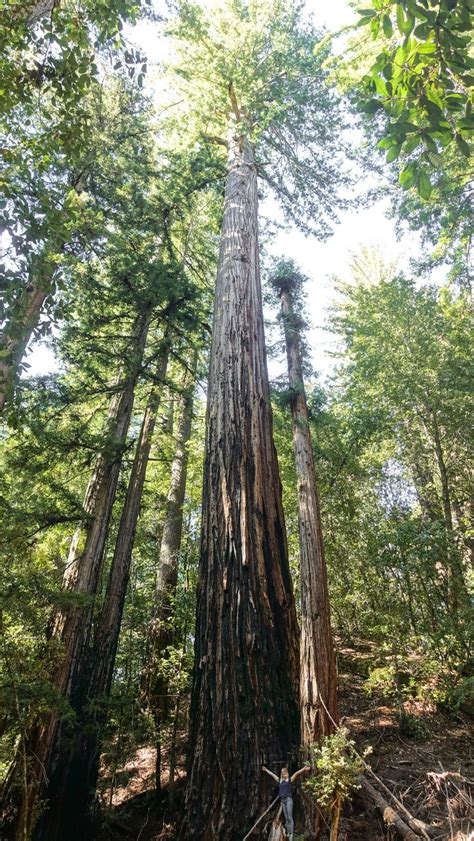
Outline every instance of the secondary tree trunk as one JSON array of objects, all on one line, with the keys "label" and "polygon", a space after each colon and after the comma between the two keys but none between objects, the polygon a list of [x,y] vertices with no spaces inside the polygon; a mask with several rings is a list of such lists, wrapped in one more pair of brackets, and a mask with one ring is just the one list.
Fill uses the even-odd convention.
[{"label": "secondary tree trunk", "polygon": [[[97,459],[86,492],[84,504],[85,518],[83,525],[77,530],[72,540],[64,578],[64,590],[76,595],[78,601],[56,612],[50,626],[50,635],[59,642],[61,653],[52,679],[59,697],[74,707],[76,694],[86,665],[93,615],[93,599],[97,589],[111,513],[116,491],[124,446],[129,428],[136,382],[141,368],[149,321],[149,311],[137,315],[131,337],[131,350],[126,372],[121,374],[120,383],[110,403],[105,447]],[[29,765],[29,784],[27,793],[17,787],[14,766],[2,794],[2,812],[12,813],[5,831],[5,837],[21,840],[28,836],[37,820],[39,803],[49,798],[49,788],[67,741],[67,724],[58,708],[33,723],[25,739]],[[43,834],[41,820],[34,838],[51,840],[52,836]],[[13,764],[20,765],[22,745]]]},{"label": "secondary tree trunk", "polygon": [[97,781],[103,728],[107,715],[104,702],[110,693],[116,653],[130,570],[133,547],[153,435],[160,404],[162,383],[166,376],[169,353],[169,343],[165,337],[156,373],[157,384],[152,389],[144,415],[119,526],[104,601],[97,620],[93,643],[87,655],[87,667],[82,670],[71,704],[77,716],[77,727],[71,728],[67,745],[58,757],[48,788],[50,804],[41,817],[34,838],[46,841],[89,837],[91,833],[91,809]]},{"label": "secondary tree trunk", "polygon": [[[6,402],[13,397],[15,376],[35,328],[37,326],[44,302],[48,294],[49,288],[47,280],[31,280],[26,288],[20,295],[14,307],[15,315],[5,327],[0,334],[0,413],[4,409]],[[51,279],[56,269],[56,265],[52,264],[50,273]]]},{"label": "secondary tree trunk", "polygon": [[441,436],[435,409],[429,404],[426,405],[429,422],[424,421],[425,430],[428,438],[432,443],[441,486],[441,494],[444,518],[446,548],[445,546],[447,571],[448,594],[449,606],[455,616],[461,607],[466,608],[470,603],[469,595],[465,581],[461,554],[455,540],[455,535],[453,525],[453,508],[447,468],[441,440]]},{"label": "secondary tree trunk", "polygon": [[176,435],[176,447],[171,469],[170,485],[167,500],[166,513],[162,535],[157,569],[153,615],[150,623],[147,662],[143,671],[142,690],[146,704],[153,715],[156,731],[157,764],[156,785],[160,789],[161,756],[161,740],[160,735],[163,722],[169,715],[168,682],[160,669],[163,653],[173,640],[173,629],[174,603],[178,578],[179,557],[183,525],[183,508],[186,485],[188,458],[188,446],[191,435],[197,359],[196,354],[190,371],[186,371],[182,385],[181,412]]},{"label": "secondary tree trunk", "polygon": [[290,285],[281,280],[280,296],[287,356],[293,431],[293,438],[298,488],[298,503],[300,550],[301,624],[300,663],[300,695],[302,744],[308,745],[319,742],[321,738],[333,732],[338,721],[336,661],[330,619],[330,609],[326,568],[316,476],[303,375],[300,347],[299,318],[294,312]]},{"label": "secondary tree trunk", "polygon": [[286,762],[299,742],[297,694],[298,668],[298,632],[289,566],[277,460],[272,434],[272,418],[265,351],[259,268],[257,174],[253,150],[247,139],[231,137],[216,291],[208,396],[200,569],[198,586],[194,673],[191,705],[190,758],[182,839],[233,841],[250,828],[270,795],[261,770],[262,763]]}]

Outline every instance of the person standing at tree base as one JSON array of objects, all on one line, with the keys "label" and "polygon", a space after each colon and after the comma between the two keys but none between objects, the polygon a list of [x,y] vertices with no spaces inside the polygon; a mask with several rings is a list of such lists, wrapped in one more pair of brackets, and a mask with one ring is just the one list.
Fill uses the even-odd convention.
[{"label": "person standing at tree base", "polygon": [[310,770],[310,766],[305,766],[296,772],[290,777],[287,766],[282,768],[279,777],[263,765],[261,769],[274,779],[279,785],[279,797],[283,810],[287,835],[288,835],[289,841],[293,841],[294,824],[293,817],[293,809],[292,784],[301,774]]}]

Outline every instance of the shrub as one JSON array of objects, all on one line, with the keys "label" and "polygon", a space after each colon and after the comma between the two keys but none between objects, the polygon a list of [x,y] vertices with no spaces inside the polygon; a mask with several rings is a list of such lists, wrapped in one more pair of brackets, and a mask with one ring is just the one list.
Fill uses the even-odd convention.
[{"label": "shrub", "polygon": [[352,790],[358,787],[358,778],[365,768],[365,758],[371,751],[370,747],[366,748],[361,757],[355,750],[355,742],[349,738],[349,731],[345,728],[341,728],[333,734],[324,738],[320,746],[315,745],[310,748],[311,763],[315,771],[303,784],[304,788],[314,796],[322,808],[328,808],[338,799],[341,803],[349,797]]}]

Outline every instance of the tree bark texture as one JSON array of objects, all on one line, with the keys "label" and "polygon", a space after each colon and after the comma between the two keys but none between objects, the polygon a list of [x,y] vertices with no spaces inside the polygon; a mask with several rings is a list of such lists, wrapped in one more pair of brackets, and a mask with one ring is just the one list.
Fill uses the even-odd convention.
[{"label": "tree bark texture", "polygon": [[[16,313],[15,321],[5,327],[0,334],[0,349],[1,353],[0,362],[0,413],[4,409],[6,402],[11,399],[13,395],[15,375],[19,364],[24,355],[34,330],[37,325],[43,305],[48,293],[48,286],[32,280],[27,287],[21,294],[20,298],[15,307]],[[52,276],[56,268],[55,264],[51,271]]]},{"label": "tree bark texture", "polygon": [[143,419],[118,530],[104,600],[96,624],[93,642],[87,654],[87,667],[83,669],[71,703],[77,716],[77,725],[70,730],[66,746],[58,757],[48,786],[49,806],[41,817],[36,832],[36,838],[46,841],[87,837],[91,832],[91,812],[99,769],[102,730],[107,716],[105,700],[109,696],[122,617],[129,577],[134,541],[155,425],[161,398],[161,384],[166,376],[169,353],[169,343],[165,337],[156,373],[157,384],[152,389]]},{"label": "tree bark texture", "polygon": [[[149,324],[149,311],[137,315],[131,337],[133,351],[110,403],[105,447],[98,456],[86,491],[84,504],[85,520],[73,536],[63,581],[63,588],[78,598],[76,603],[57,611],[52,620],[49,633],[60,645],[60,653],[52,680],[59,697],[74,709],[87,663],[93,616],[93,601],[97,590],[111,514],[116,491],[124,447],[130,423],[136,382],[140,372]],[[10,810],[9,802],[13,801],[12,818],[8,822],[5,838],[23,839],[37,825],[34,835],[35,839],[52,841],[53,836],[42,832],[47,818],[43,816],[38,823],[38,804],[48,800],[50,786],[68,741],[67,724],[58,708],[33,723],[25,738],[29,762],[29,785],[27,793],[15,787],[16,773],[10,774],[8,788],[2,792],[2,807]],[[13,763],[20,762],[20,756]]]},{"label": "tree bark texture", "polygon": [[293,440],[298,488],[298,509],[300,548],[301,624],[300,661],[300,695],[302,744],[307,745],[318,743],[322,737],[333,732],[338,721],[336,660],[331,625],[328,586],[317,484],[302,367],[298,318],[294,312],[290,289],[282,287],[280,296],[286,346],[293,430]]},{"label": "tree bark texture", "polygon": [[286,762],[299,742],[297,694],[298,670],[298,633],[288,558],[278,465],[272,434],[272,419],[265,350],[259,268],[257,174],[252,146],[245,138],[231,139],[217,279],[208,394],[200,570],[199,574],[191,714],[189,766],[185,816],[181,832],[181,838],[230,841],[244,835],[268,802],[269,792],[260,769],[263,763]]}]

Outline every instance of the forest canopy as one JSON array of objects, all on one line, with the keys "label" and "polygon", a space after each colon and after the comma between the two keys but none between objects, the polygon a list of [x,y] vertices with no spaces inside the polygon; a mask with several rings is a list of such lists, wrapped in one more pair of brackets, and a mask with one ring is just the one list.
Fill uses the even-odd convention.
[{"label": "forest canopy", "polygon": [[348,5],[341,14],[301,0],[178,0],[160,5],[151,0],[11,0],[0,20],[1,219],[0,379],[0,836],[11,841],[121,838],[241,841],[248,838],[293,839],[469,838],[473,785],[468,753],[474,710],[472,635],[472,87],[472,9],[469,0],[374,0]]}]

